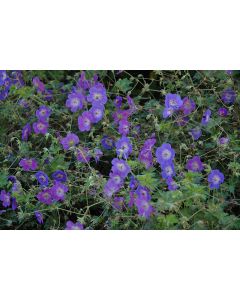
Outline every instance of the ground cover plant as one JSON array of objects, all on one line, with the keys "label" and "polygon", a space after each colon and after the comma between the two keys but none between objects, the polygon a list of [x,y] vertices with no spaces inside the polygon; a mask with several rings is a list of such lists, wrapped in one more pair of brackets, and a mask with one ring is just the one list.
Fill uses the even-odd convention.
[{"label": "ground cover plant", "polygon": [[183,229],[240,229],[240,186],[239,182],[240,170],[240,95],[239,90],[240,76],[238,71],[116,71],[0,71],[0,229]]}]

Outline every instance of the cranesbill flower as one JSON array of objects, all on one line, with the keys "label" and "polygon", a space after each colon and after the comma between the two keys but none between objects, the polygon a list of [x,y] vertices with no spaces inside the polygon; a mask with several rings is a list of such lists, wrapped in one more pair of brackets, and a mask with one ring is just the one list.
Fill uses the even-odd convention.
[{"label": "cranesbill flower", "polygon": [[193,172],[200,172],[204,169],[203,165],[199,156],[194,156],[193,158],[188,160],[186,165],[186,169]]},{"label": "cranesbill flower", "polygon": [[88,163],[90,161],[91,157],[90,152],[89,154],[89,150],[88,148],[80,147],[82,148],[78,148],[77,151],[76,156],[78,161],[85,163]]},{"label": "cranesbill flower", "polygon": [[236,95],[235,91],[230,88],[225,89],[222,93],[221,98],[225,104],[232,104],[234,103],[236,99]]},{"label": "cranesbill flower", "polygon": [[145,200],[140,200],[138,197],[135,201],[135,204],[138,210],[139,217],[140,216],[148,219],[153,214],[154,210],[152,206],[149,202]]},{"label": "cranesbill flower", "polygon": [[128,157],[132,152],[132,145],[128,137],[123,136],[123,137],[119,139],[116,143],[116,151],[118,155],[119,156],[124,158],[127,159]]},{"label": "cranesbill flower", "polygon": [[111,137],[107,136],[103,136],[102,140],[101,141],[102,147],[107,150],[109,150],[113,149],[114,145],[114,141]]},{"label": "cranesbill flower", "polygon": [[29,136],[31,133],[31,125],[28,123],[23,127],[22,132],[22,139],[23,141],[27,141],[29,137]]},{"label": "cranesbill flower", "polygon": [[12,197],[11,200],[12,204],[11,207],[14,212],[17,208],[18,206],[18,204],[15,197]]},{"label": "cranesbill flower", "polygon": [[0,70],[0,86],[4,85],[4,83],[8,76],[7,77],[7,72],[4,70]]},{"label": "cranesbill flower", "polygon": [[5,208],[10,206],[11,204],[11,197],[10,193],[9,193],[4,190],[2,190],[0,194],[0,199],[2,202],[3,207],[5,207]]},{"label": "cranesbill flower", "polygon": [[60,200],[64,200],[65,197],[65,193],[68,192],[68,187],[65,185],[57,181],[56,181],[52,188],[51,187],[52,193],[52,195],[54,199],[58,201]]},{"label": "cranesbill flower", "polygon": [[138,184],[138,180],[132,175],[130,179],[129,186],[130,190],[135,190],[137,188]]},{"label": "cranesbill flower", "polygon": [[122,135],[126,136],[129,132],[130,124],[127,120],[123,119],[124,120],[119,121],[119,125],[118,132]]},{"label": "cranesbill flower", "polygon": [[91,125],[93,122],[93,116],[91,112],[87,111],[83,112],[81,116],[78,117],[78,127],[81,132],[88,131],[90,131],[91,127]]},{"label": "cranesbill flower", "polygon": [[119,173],[123,178],[127,177],[127,176],[131,169],[130,168],[126,161],[121,159],[115,158],[112,161],[112,169],[113,173]]},{"label": "cranesbill flower", "polygon": [[156,139],[154,138],[150,138],[145,141],[143,146],[140,151],[138,159],[140,159],[138,160],[144,164],[145,164],[146,169],[147,169],[154,165],[153,164],[152,148],[156,142]]},{"label": "cranesbill flower", "polygon": [[188,115],[192,113],[195,110],[196,106],[195,102],[191,99],[190,99],[187,97],[186,96],[183,100],[183,103],[181,107],[180,108],[184,115]]},{"label": "cranesbill flower", "polygon": [[180,114],[179,114],[176,119],[176,122],[178,126],[184,126],[188,123],[189,119],[189,118],[188,116],[184,116]]},{"label": "cranesbill flower", "polygon": [[218,112],[219,116],[224,117],[226,117],[228,114],[228,109],[223,107],[221,108],[219,108]]},{"label": "cranesbill flower", "polygon": [[121,185],[122,187],[123,182],[123,178],[121,173],[119,172],[111,172],[109,176],[112,181],[113,179],[113,181],[116,185],[120,187]]},{"label": "cranesbill flower", "polygon": [[77,83],[77,88],[79,88],[83,90],[85,90],[89,89],[91,85],[90,81],[86,79],[85,74],[85,73],[86,72],[82,71],[79,79]]},{"label": "cranesbill flower", "polygon": [[120,123],[118,122],[122,120],[127,120],[130,115],[131,115],[131,111],[129,110],[121,110],[119,109],[115,111],[112,115],[113,119],[114,119],[114,123],[116,124]]},{"label": "cranesbill flower", "polygon": [[41,105],[37,111],[36,110],[36,115],[39,120],[43,121],[47,121],[47,120],[51,114],[51,109],[49,107],[42,105],[42,107]]},{"label": "cranesbill flower", "polygon": [[77,93],[73,92],[68,95],[68,99],[66,101],[66,107],[70,109],[72,113],[82,109],[83,107],[83,103],[85,99],[85,98],[81,93]]},{"label": "cranesbill flower", "polygon": [[60,182],[66,182],[67,180],[67,176],[65,172],[61,170],[57,170],[51,175],[52,179],[53,179]]},{"label": "cranesbill flower", "polygon": [[116,108],[120,108],[122,104],[122,97],[120,96],[116,96],[115,101],[114,99],[114,104]]},{"label": "cranesbill flower", "polygon": [[208,181],[209,183],[210,189],[219,189],[220,185],[224,182],[224,175],[217,169],[213,170],[212,170],[210,174],[208,176]]},{"label": "cranesbill flower", "polygon": [[43,94],[45,102],[46,101],[51,101],[53,98],[53,91],[49,90],[45,90],[44,94]]},{"label": "cranesbill flower", "polygon": [[37,199],[41,202],[48,205],[51,205],[54,201],[52,193],[52,188],[47,188],[40,192],[36,195]]},{"label": "cranesbill flower", "polygon": [[117,210],[121,210],[123,209],[124,201],[124,197],[121,197],[115,196],[112,203],[112,207]]},{"label": "cranesbill flower", "polygon": [[142,201],[148,201],[148,203],[151,199],[151,196],[148,188],[147,188],[143,186],[139,185],[136,190],[135,192],[137,196],[137,200],[138,199]]},{"label": "cranesbill flower", "polygon": [[221,139],[220,137],[218,141],[219,145],[227,145],[229,142],[229,138],[225,137],[221,137]]},{"label": "cranesbill flower", "polygon": [[41,120],[38,121],[33,123],[33,129],[36,135],[37,134],[41,134],[45,135],[47,132],[49,125],[47,122],[43,121],[39,121]]},{"label": "cranesbill flower", "polygon": [[34,212],[34,213],[38,223],[41,224],[43,224],[43,216],[41,212],[37,211]]},{"label": "cranesbill flower", "polygon": [[162,172],[161,173],[163,178],[165,179],[175,176],[175,172],[174,163],[173,165],[172,161],[168,162],[166,162],[161,165]]},{"label": "cranesbill flower", "polygon": [[137,109],[136,105],[135,104],[133,99],[128,95],[127,96],[127,101],[130,108],[130,110],[132,113],[136,111]]},{"label": "cranesbill flower", "polygon": [[116,184],[113,179],[109,179],[105,185],[103,191],[104,195],[108,198],[110,198],[117,192],[118,192],[121,187],[121,186]]},{"label": "cranesbill flower", "polygon": [[192,137],[195,142],[197,140],[201,137],[202,133],[202,132],[200,128],[193,128],[195,129],[191,129],[189,133]]},{"label": "cranesbill flower", "polygon": [[42,171],[38,171],[35,175],[35,176],[37,180],[40,184],[42,186],[48,186],[49,184],[49,179],[47,174]]},{"label": "cranesbill flower", "polygon": [[103,155],[103,152],[99,149],[94,149],[94,156],[96,163],[98,163],[100,159]]},{"label": "cranesbill flower", "polygon": [[182,106],[183,102],[184,101],[182,101],[180,96],[176,94],[172,94],[170,93],[165,96],[165,107],[175,109],[173,110],[177,110]]},{"label": "cranesbill flower", "polygon": [[165,143],[161,145],[163,146],[157,148],[156,153],[157,160],[160,165],[161,165],[166,162],[172,161],[173,160],[175,156],[175,152],[174,149],[172,149],[171,145],[167,143]]},{"label": "cranesbill flower", "polygon": [[66,226],[66,228],[64,229],[69,230],[82,230],[84,229],[83,224],[82,224],[79,222],[74,223],[71,221],[67,221]]},{"label": "cranesbill flower", "polygon": [[97,84],[90,88],[89,91],[89,95],[87,97],[87,101],[92,103],[93,105],[97,104],[101,104],[104,105],[107,101],[107,97],[106,90],[102,84],[98,83]]},{"label": "cranesbill flower", "polygon": [[178,185],[177,184],[173,179],[174,178],[168,178],[167,177],[166,182],[168,186],[168,189],[169,191],[173,191],[177,189],[178,189]]},{"label": "cranesbill flower", "polygon": [[72,133],[68,133],[66,137],[61,139],[61,141],[60,141],[64,149],[65,150],[69,150],[70,147],[74,147],[75,146],[79,143],[79,139],[78,136]]},{"label": "cranesbill flower", "polygon": [[207,125],[209,123],[211,114],[211,110],[209,109],[208,109],[203,113],[203,116],[201,122],[202,125]]},{"label": "cranesbill flower", "polygon": [[165,107],[163,111],[163,118],[165,119],[173,115],[174,111],[175,110],[171,107]]},{"label": "cranesbill flower", "polygon": [[22,167],[24,171],[28,171],[32,170],[33,171],[37,169],[38,167],[37,161],[35,159],[23,158],[25,159],[21,159],[19,163],[19,167],[20,166]]},{"label": "cranesbill flower", "polygon": [[38,78],[40,77],[34,77],[32,81],[34,86],[35,86],[38,92],[43,93],[45,90],[45,86],[43,82]]},{"label": "cranesbill flower", "polygon": [[104,106],[99,104],[95,104],[97,105],[92,106],[89,111],[92,115],[92,121],[93,123],[97,123],[103,118],[104,114]]}]

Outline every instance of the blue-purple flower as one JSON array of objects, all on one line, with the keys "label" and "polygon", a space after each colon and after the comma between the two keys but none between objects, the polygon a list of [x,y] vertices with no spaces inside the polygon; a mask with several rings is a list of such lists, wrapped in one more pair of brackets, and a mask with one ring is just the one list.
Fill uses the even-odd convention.
[{"label": "blue-purple flower", "polygon": [[114,146],[114,141],[111,137],[107,136],[103,136],[102,140],[101,141],[102,147],[107,150],[112,150]]},{"label": "blue-purple flower", "polygon": [[69,230],[82,230],[84,229],[83,224],[82,224],[79,222],[74,223],[71,221],[67,221],[66,226],[66,228],[64,229]]},{"label": "blue-purple flower", "polygon": [[35,176],[37,180],[41,186],[48,186],[49,184],[49,178],[47,174],[42,171],[38,171],[35,175]]},{"label": "blue-purple flower", "polygon": [[70,150],[68,149],[75,146],[79,143],[79,139],[78,136],[72,133],[68,133],[66,137],[61,139],[61,143],[65,151],[66,150]]},{"label": "blue-purple flower", "polygon": [[66,182],[67,180],[67,176],[65,172],[61,170],[56,170],[56,171],[52,173],[51,177],[56,181],[62,182]]},{"label": "blue-purple flower", "polygon": [[190,99],[187,97],[186,96],[183,100],[183,103],[181,107],[180,108],[184,115],[188,115],[192,113],[196,108],[196,106],[195,102],[191,99]]},{"label": "blue-purple flower", "polygon": [[230,88],[225,89],[222,93],[221,98],[225,104],[233,104],[235,102],[236,98],[236,92]]},{"label": "blue-purple flower", "polygon": [[207,126],[210,120],[211,112],[211,111],[212,110],[208,109],[203,113],[202,121],[201,119],[201,124],[205,126],[206,124]]},{"label": "blue-purple flower", "polygon": [[38,223],[41,224],[43,224],[43,216],[41,212],[37,211],[34,212],[34,213]]},{"label": "blue-purple flower", "polygon": [[90,131],[91,127],[91,125],[93,122],[94,121],[92,113],[90,111],[87,111],[83,112],[81,116],[78,117],[78,127],[81,132],[88,131]]},{"label": "blue-purple flower", "polygon": [[32,130],[31,129],[31,125],[28,123],[23,127],[22,132],[22,139],[23,141],[27,141],[29,137],[29,134],[30,136]]},{"label": "blue-purple flower", "polygon": [[3,207],[5,207],[5,208],[10,206],[11,204],[11,197],[10,193],[5,191],[6,190],[2,190],[0,194],[0,199],[2,203]]},{"label": "blue-purple flower", "polygon": [[89,111],[92,115],[92,121],[93,123],[97,123],[103,118],[104,114],[104,106],[99,104],[95,104],[97,105],[92,106]]},{"label": "blue-purple flower", "polygon": [[201,137],[202,133],[202,132],[200,128],[193,128],[195,129],[191,129],[189,133],[192,137],[195,142],[197,140]]},{"label": "blue-purple flower", "polygon": [[38,121],[33,123],[33,129],[35,134],[41,134],[45,135],[47,133],[49,125],[46,121],[38,120]]},{"label": "blue-purple flower", "polygon": [[123,136],[123,137],[119,139],[116,143],[116,151],[118,155],[119,156],[124,158],[127,159],[128,157],[132,152],[132,145],[128,137]]},{"label": "blue-purple flower", "polygon": [[172,110],[177,110],[182,106],[183,102],[184,101],[182,101],[180,96],[176,94],[172,94],[170,93],[165,96],[165,107],[170,108],[174,109]]},{"label": "blue-purple flower", "polygon": [[167,143],[165,143],[161,145],[163,146],[157,148],[156,153],[157,160],[160,165],[165,164],[163,163],[169,162],[173,160],[175,156],[175,152],[174,149],[172,149],[171,145]]},{"label": "blue-purple flower", "polygon": [[68,95],[68,99],[66,101],[66,107],[70,109],[72,113],[82,109],[83,108],[83,104],[85,99],[84,95],[83,95],[80,93],[73,92]]},{"label": "blue-purple flower", "polygon": [[161,164],[162,173],[161,171],[161,173],[163,178],[165,179],[175,176],[175,168],[173,163],[172,161],[168,162],[170,161],[166,162],[165,162]]},{"label": "blue-purple flower", "polygon": [[213,170],[212,170],[208,176],[208,180],[210,189],[219,189],[220,185],[224,182],[224,177],[223,173],[222,173],[217,169]]},{"label": "blue-purple flower", "polygon": [[106,90],[102,84],[98,83],[97,84],[90,88],[89,91],[89,95],[87,97],[87,101],[92,103],[93,105],[97,104],[101,104],[104,105],[107,101],[107,97]]},{"label": "blue-purple flower", "polygon": [[63,184],[58,181],[57,180],[51,189],[52,191],[52,196],[55,200],[59,201],[60,199],[61,201],[64,200],[65,197],[65,193],[68,192],[68,188],[67,186]]},{"label": "blue-purple flower", "polygon": [[194,156],[193,158],[188,160],[186,165],[186,169],[193,172],[200,172],[204,169],[203,166],[203,165],[199,156]]},{"label": "blue-purple flower", "polygon": [[37,111],[36,110],[36,115],[38,119],[38,120],[43,121],[47,121],[51,114],[51,109],[48,107],[44,105],[42,105],[42,107],[41,105]]}]

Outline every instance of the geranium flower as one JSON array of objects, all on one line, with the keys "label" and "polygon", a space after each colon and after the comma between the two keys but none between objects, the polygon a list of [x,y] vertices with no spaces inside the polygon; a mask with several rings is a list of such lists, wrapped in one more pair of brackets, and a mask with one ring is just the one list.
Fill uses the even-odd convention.
[{"label": "geranium flower", "polygon": [[188,160],[186,165],[186,169],[193,172],[200,172],[204,169],[203,166],[203,165],[199,156],[194,156],[193,158]]},{"label": "geranium flower", "polygon": [[40,184],[42,186],[48,186],[49,184],[49,179],[47,175],[47,174],[42,171],[38,171],[35,175],[35,176],[37,180]]},{"label": "geranium flower", "polygon": [[34,123],[33,124],[33,129],[36,135],[37,134],[41,134],[45,135],[47,132],[49,125],[47,122],[43,121],[39,121],[41,120],[38,121]]},{"label": "geranium flower", "polygon": [[107,101],[107,97],[106,90],[102,84],[98,83],[97,84],[90,88],[89,91],[89,95],[87,97],[87,101],[93,104],[93,105],[97,104],[101,104],[104,105]]},{"label": "geranium flower", "polygon": [[160,165],[162,165],[162,164],[173,160],[175,156],[175,152],[172,148],[170,144],[166,143],[165,143],[161,145],[163,146],[157,148],[156,153],[157,160]]},{"label": "geranium flower", "polygon": [[65,172],[61,170],[59,170],[55,171],[54,173],[52,173],[51,177],[56,181],[62,182],[66,182],[67,180],[67,176]]},{"label": "geranium flower", "polygon": [[25,159],[21,159],[19,163],[19,167],[20,166],[22,167],[24,171],[28,171],[32,170],[33,171],[37,169],[38,167],[37,161],[35,159],[23,158]]},{"label": "geranium flower", "polygon": [[126,160],[128,157],[132,152],[132,145],[128,137],[123,136],[123,137],[119,139],[116,143],[116,151],[119,157],[124,157]]},{"label": "geranium flower", "polygon": [[70,109],[72,113],[82,109],[83,107],[83,102],[85,101],[85,97],[80,93],[73,92],[68,95],[68,99],[66,101],[66,107]]},{"label": "geranium flower", "polygon": [[78,117],[78,127],[81,132],[88,131],[90,131],[91,127],[91,125],[93,122],[94,121],[92,113],[88,111],[84,111],[86,112],[83,112],[81,116]]},{"label": "geranium flower", "polygon": [[67,186],[63,184],[58,181],[57,180],[51,189],[52,191],[52,195],[54,199],[58,201],[61,200],[61,201],[64,200],[65,196],[65,193],[68,192],[68,188]]},{"label": "geranium flower", "polygon": [[172,108],[173,110],[177,110],[182,106],[183,102],[184,101],[182,101],[180,96],[176,94],[172,94],[170,93],[165,96],[165,107],[168,108]]},{"label": "geranium flower", "polygon": [[43,121],[45,121],[46,122],[51,114],[51,109],[49,107],[42,105],[42,107],[41,105],[37,111],[36,110],[36,115],[38,119],[38,120]]},{"label": "geranium flower", "polygon": [[11,197],[10,193],[5,191],[6,190],[2,190],[0,194],[0,199],[2,202],[3,207],[5,207],[5,208],[10,206],[11,204]]},{"label": "geranium flower", "polygon": [[74,223],[71,221],[67,221],[66,226],[66,228],[64,229],[69,230],[82,230],[84,229],[83,224],[82,224],[79,222]]},{"label": "geranium flower", "polygon": [[222,93],[221,98],[225,104],[233,104],[235,102],[236,98],[236,92],[230,88],[225,89]]},{"label": "geranium flower", "polygon": [[208,176],[208,180],[210,188],[211,189],[219,189],[220,185],[224,182],[224,177],[223,173],[222,173],[217,169],[213,170],[212,170]]},{"label": "geranium flower", "polygon": [[203,114],[202,121],[201,119],[201,124],[205,126],[209,123],[211,114],[211,110],[209,109],[207,109]]},{"label": "geranium flower", "polygon": [[28,123],[23,127],[22,132],[22,139],[23,141],[27,141],[29,137],[29,134],[30,136],[32,130],[31,129],[31,125]]},{"label": "geranium flower", "polygon": [[79,143],[79,139],[78,136],[72,133],[68,133],[66,137],[61,139],[61,143],[64,149],[65,150],[69,150],[70,147],[74,147],[75,146]]}]

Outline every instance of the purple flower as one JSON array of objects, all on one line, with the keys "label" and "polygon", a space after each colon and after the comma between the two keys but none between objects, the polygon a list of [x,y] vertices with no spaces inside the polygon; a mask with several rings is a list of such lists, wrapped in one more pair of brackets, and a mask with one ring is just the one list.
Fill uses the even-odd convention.
[{"label": "purple flower", "polygon": [[16,177],[12,175],[11,174],[8,178],[8,180],[12,182],[13,183],[17,182],[16,181]]},{"label": "purple flower", "polygon": [[145,164],[145,168],[148,169],[152,166],[153,166],[153,159],[152,152],[152,148],[156,142],[156,139],[154,138],[149,138],[151,139],[147,139],[144,144],[140,151],[138,159],[140,159],[138,160],[144,164]]},{"label": "purple flower", "polygon": [[174,178],[168,178],[167,177],[166,182],[168,186],[168,189],[169,191],[173,191],[177,189],[178,189],[178,185],[177,184],[173,179]]},{"label": "purple flower", "polygon": [[123,137],[119,139],[116,143],[116,151],[118,155],[119,156],[124,158],[127,159],[128,157],[132,152],[132,145],[128,137],[123,136]]},{"label": "purple flower", "polygon": [[220,171],[216,169],[217,170],[212,170],[210,174],[208,176],[208,180],[210,188],[211,189],[219,189],[220,185],[224,182],[224,176]]},{"label": "purple flower", "polygon": [[233,71],[232,70],[228,70],[227,69],[226,74],[230,76],[231,74],[232,76]]},{"label": "purple flower", "polygon": [[220,137],[218,141],[219,145],[227,145],[229,142],[229,138],[225,137],[221,137],[221,139]]},{"label": "purple flower", "polygon": [[45,90],[44,95],[44,100],[47,101],[51,101],[53,98],[53,91],[49,90]]},{"label": "purple flower", "polygon": [[222,93],[221,98],[225,104],[232,104],[234,103],[236,99],[236,95],[235,91],[230,88],[225,89]]},{"label": "purple flower", "polygon": [[34,213],[38,223],[41,224],[43,224],[43,216],[41,212],[37,211],[34,212]]},{"label": "purple flower", "polygon": [[61,182],[66,182],[67,180],[67,176],[65,172],[61,170],[58,170],[56,171],[51,175],[54,180]]},{"label": "purple flower", "polygon": [[137,196],[137,200],[138,199],[142,201],[149,201],[151,200],[151,196],[148,188],[139,185],[136,190],[135,192]]},{"label": "purple flower", "polygon": [[175,152],[172,148],[170,144],[166,143],[165,143],[161,145],[163,146],[157,148],[156,153],[157,160],[160,165],[165,164],[163,163],[169,162],[173,160],[175,156]]},{"label": "purple flower", "polygon": [[58,201],[60,200],[64,200],[65,194],[67,191],[68,193],[68,187],[65,185],[57,181],[56,181],[52,188],[51,187],[52,191],[52,195],[54,199]]},{"label": "purple flower", "polygon": [[43,121],[47,121],[49,117],[51,114],[51,109],[49,107],[42,105],[42,107],[41,105],[37,111],[36,110],[36,115],[38,119],[38,120]]},{"label": "purple flower", "polygon": [[33,129],[36,135],[37,134],[41,134],[45,135],[47,132],[49,125],[47,122],[39,120],[40,121],[38,121],[34,123],[33,124]]},{"label": "purple flower", "polygon": [[228,114],[228,109],[223,107],[221,108],[219,108],[218,112],[219,116],[224,117],[226,117]]},{"label": "purple flower", "polygon": [[140,216],[148,219],[153,214],[154,210],[152,206],[149,202],[150,201],[144,200],[142,200],[138,198],[136,199],[135,200],[135,204],[138,210],[139,217]]},{"label": "purple flower", "polygon": [[5,208],[10,206],[11,204],[11,198],[10,193],[9,193],[4,190],[2,190],[0,194],[0,199],[2,202],[3,207],[5,207]]},{"label": "purple flower", "polygon": [[114,99],[114,104],[116,108],[120,108],[122,104],[122,97],[120,96],[116,96],[115,101]]},{"label": "purple flower", "polygon": [[95,160],[97,164],[98,163],[100,159],[103,155],[103,152],[99,149],[94,149]]},{"label": "purple flower", "polygon": [[189,133],[192,137],[194,141],[199,139],[201,137],[202,133],[201,129],[197,128],[193,128],[195,129],[191,129]]},{"label": "purple flower", "polygon": [[38,92],[43,93],[45,90],[45,86],[43,82],[38,78],[40,77],[34,77],[32,81],[34,86],[35,86]]},{"label": "purple flower", "polygon": [[81,116],[78,117],[78,127],[81,132],[88,131],[90,131],[91,127],[91,123],[92,124],[94,120],[93,121],[93,116],[91,112],[87,111],[83,112]]},{"label": "purple flower", "polygon": [[203,116],[201,122],[202,125],[207,125],[209,123],[211,114],[211,110],[209,109],[208,109],[203,113]]},{"label": "purple flower", "polygon": [[104,106],[99,104],[92,106],[90,110],[89,111],[92,115],[92,121],[93,123],[97,123],[103,118],[104,114]]},{"label": "purple flower", "polygon": [[48,205],[51,205],[54,201],[52,193],[52,188],[47,188],[40,192],[36,195],[37,199],[41,202]]},{"label": "purple flower", "polygon": [[89,155],[89,149],[87,148],[80,147],[82,148],[78,148],[77,151],[77,160],[84,163],[88,163],[90,161],[91,157],[90,153]]},{"label": "purple flower", "polygon": [[66,101],[66,107],[70,109],[72,113],[82,109],[83,107],[83,103],[85,99],[85,97],[80,93],[76,93],[74,92],[68,95],[68,99]]},{"label": "purple flower", "polygon": [[115,185],[121,187],[123,183],[123,178],[121,173],[119,172],[111,172],[109,176],[112,181],[113,181]]},{"label": "purple flower", "polygon": [[97,104],[101,104],[104,105],[107,101],[107,97],[106,90],[102,84],[98,83],[97,84],[90,88],[89,91],[89,95],[87,97],[87,101],[92,103],[93,105]]},{"label": "purple flower", "polygon": [[102,140],[101,141],[102,147],[107,150],[109,150],[113,149],[114,145],[114,141],[111,137],[107,136],[103,136]]},{"label": "purple flower", "polygon": [[7,77],[7,72],[4,70],[0,70],[0,86],[3,86],[5,81],[6,80],[8,76]]},{"label": "purple flower", "polygon": [[40,184],[42,186],[48,186],[49,184],[49,179],[47,175],[47,174],[42,171],[38,171],[35,175],[35,176],[37,180]]},{"label": "purple flower", "polygon": [[121,159],[115,158],[112,161],[112,169],[113,173],[119,173],[123,178],[127,177],[128,173],[130,172],[130,168],[126,161]]},{"label": "purple flower", "polygon": [[79,143],[79,139],[78,136],[72,133],[68,133],[66,137],[61,139],[61,143],[65,151],[66,150],[70,150],[68,149],[75,146]]},{"label": "purple flower", "polygon": [[11,197],[12,205],[12,210],[15,211],[17,209],[18,205],[15,197],[13,197],[12,199]]},{"label": "purple flower", "polygon": [[135,104],[133,99],[128,95],[127,96],[127,101],[130,108],[131,112],[135,112],[137,109],[136,105]]},{"label": "purple flower", "polygon": [[165,96],[165,107],[175,109],[173,110],[177,110],[182,106],[183,102],[184,101],[182,101],[180,96],[176,94],[172,94],[170,93]]},{"label": "purple flower", "polygon": [[113,200],[113,201],[112,205],[114,209],[118,210],[122,210],[123,209],[124,201],[124,197],[121,197],[115,196]]},{"label": "purple flower", "polygon": [[29,136],[31,133],[31,125],[28,123],[23,127],[22,132],[22,139],[23,141],[27,141]]},{"label": "purple flower", "polygon": [[138,184],[138,182],[133,175],[132,175],[130,179],[129,186],[130,190],[135,190],[137,188]]},{"label": "purple flower", "polygon": [[116,124],[120,123],[118,122],[122,120],[127,120],[130,115],[131,115],[131,111],[129,110],[121,110],[120,109],[116,110],[112,115],[114,120],[115,125]]},{"label": "purple flower", "polygon": [[171,107],[165,107],[163,111],[163,118],[165,119],[173,115],[174,111],[175,110]]},{"label": "purple flower", "polygon": [[20,99],[18,102],[19,106],[21,106],[21,107],[26,109],[27,108],[29,107],[29,103],[24,99]]},{"label": "purple flower", "polygon": [[35,159],[23,158],[25,159],[21,159],[19,163],[19,167],[20,166],[22,167],[24,171],[28,171],[33,170],[33,171],[37,169],[38,167],[37,161]]},{"label": "purple flower", "polygon": [[105,185],[103,191],[104,195],[108,198],[111,198],[121,187],[120,185],[116,184],[114,180],[110,178]]},{"label": "purple flower", "polygon": [[200,172],[204,169],[203,165],[199,156],[194,156],[193,158],[188,160],[186,165],[186,169],[193,172]]},{"label": "purple flower", "polygon": [[123,119],[124,120],[119,121],[119,125],[118,132],[123,135],[125,136],[126,135],[130,132],[129,131],[130,124],[127,120]]},{"label": "purple flower", "polygon": [[181,107],[180,108],[183,112],[184,115],[188,115],[192,113],[196,108],[196,106],[195,102],[191,99],[190,99],[187,97],[186,96],[183,100],[183,103]]},{"label": "purple flower", "polygon": [[71,221],[67,221],[66,226],[66,228],[64,229],[69,230],[82,230],[84,229],[83,224],[82,224],[79,222],[74,223]]},{"label": "purple flower", "polygon": [[172,161],[168,162],[166,162],[161,165],[162,172],[161,173],[163,178],[165,179],[175,176],[175,172],[174,163],[173,165]]},{"label": "purple flower", "polygon": [[86,79],[85,74],[85,73],[86,72],[82,71],[79,79],[77,83],[77,87],[81,88],[82,90],[86,90],[90,88],[90,82]]}]

